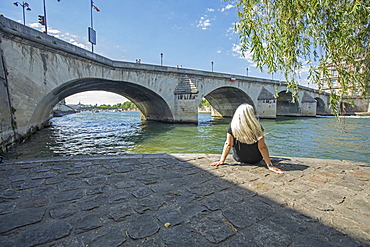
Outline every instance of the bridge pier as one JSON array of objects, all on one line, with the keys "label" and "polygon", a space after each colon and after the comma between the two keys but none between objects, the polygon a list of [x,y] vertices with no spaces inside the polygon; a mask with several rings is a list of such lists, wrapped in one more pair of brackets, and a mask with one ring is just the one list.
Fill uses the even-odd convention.
[{"label": "bridge pier", "polygon": [[305,92],[304,93],[302,99],[300,108],[301,116],[310,116],[315,117],[317,112],[317,103],[315,99],[310,96]]},{"label": "bridge pier", "polygon": [[183,75],[180,81],[176,87],[174,93],[175,98],[174,99],[174,107],[175,105],[174,114],[174,122],[181,122],[198,123],[198,96],[199,92],[194,84],[187,75]]},{"label": "bridge pier", "polygon": [[261,118],[276,118],[276,107],[277,107],[275,95],[270,92],[265,88],[263,87],[257,99],[257,104],[255,108],[258,117]]}]

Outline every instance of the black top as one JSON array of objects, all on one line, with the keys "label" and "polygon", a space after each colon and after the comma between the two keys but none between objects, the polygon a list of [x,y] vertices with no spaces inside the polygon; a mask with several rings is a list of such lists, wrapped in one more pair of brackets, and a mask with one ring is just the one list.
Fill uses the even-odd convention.
[{"label": "black top", "polygon": [[258,148],[258,142],[252,143],[254,144],[249,144],[243,143],[237,140],[232,133],[231,129],[231,125],[229,125],[227,133],[231,134],[234,138],[233,149],[233,157],[236,161],[244,163],[250,163],[252,164],[260,162],[263,158]]}]

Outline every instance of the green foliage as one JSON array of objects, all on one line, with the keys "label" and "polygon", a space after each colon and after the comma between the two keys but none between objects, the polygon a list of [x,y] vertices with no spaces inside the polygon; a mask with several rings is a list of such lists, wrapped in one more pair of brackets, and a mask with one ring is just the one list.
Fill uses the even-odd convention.
[{"label": "green foliage", "polygon": [[[312,82],[317,83],[320,89],[324,86],[322,79],[333,89],[330,72],[334,68],[338,73],[338,80],[341,90],[338,94],[342,97],[354,95],[368,96],[370,68],[369,43],[370,39],[370,0],[283,0],[278,1],[270,0],[237,0],[239,22],[234,26],[239,34],[243,53],[252,52],[253,59],[261,70],[265,66],[270,73],[282,70],[289,88],[293,89],[293,97],[297,90],[300,78],[300,71],[304,66],[309,66],[309,77]],[[330,103],[334,114],[338,113],[337,105],[340,97],[331,96]]]},{"label": "green foliage", "polygon": [[108,105],[103,104],[99,106],[102,108],[114,108],[126,110],[130,110],[137,109],[137,106],[133,103],[129,101],[127,101],[123,103],[118,103],[112,106],[108,104]]},{"label": "green foliage", "polygon": [[198,107],[202,107],[203,106],[209,107],[210,105],[210,104],[207,100],[203,98],[201,102]]},{"label": "green foliage", "polygon": [[113,106],[113,107],[120,108],[126,110],[138,109],[137,108],[137,106],[133,103],[129,101],[124,102],[123,104],[119,103]]},{"label": "green foliage", "polygon": [[98,107],[103,108],[112,108],[112,106],[108,104],[109,105],[103,104]]}]

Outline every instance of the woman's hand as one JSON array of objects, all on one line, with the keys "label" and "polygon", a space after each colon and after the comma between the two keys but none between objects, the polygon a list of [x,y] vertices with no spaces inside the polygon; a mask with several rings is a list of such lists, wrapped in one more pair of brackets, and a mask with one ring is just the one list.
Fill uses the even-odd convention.
[{"label": "woman's hand", "polygon": [[268,169],[278,174],[284,174],[284,172],[280,169],[276,167],[269,165],[268,164]]},{"label": "woman's hand", "polygon": [[216,161],[212,163],[211,166],[215,166],[218,167],[218,166],[223,164],[225,163],[220,161]]}]

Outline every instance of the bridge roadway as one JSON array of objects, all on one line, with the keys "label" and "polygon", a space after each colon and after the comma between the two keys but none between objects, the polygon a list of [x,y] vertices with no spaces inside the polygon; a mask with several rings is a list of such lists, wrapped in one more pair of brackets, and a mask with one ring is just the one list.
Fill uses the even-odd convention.
[{"label": "bridge roadway", "polygon": [[0,65],[0,111],[1,147],[25,137],[42,126],[49,120],[54,106],[63,99],[76,93],[93,90],[101,90],[119,94],[129,99],[138,106],[145,119],[169,122],[198,122],[198,106],[202,99],[206,98],[213,107],[215,115],[230,117],[240,103],[249,103],[254,106],[260,118],[274,118],[279,115],[302,116],[314,116],[328,113],[328,95],[320,93],[316,90],[300,86],[298,93],[300,98],[295,103],[291,102],[291,92],[286,92],[286,85],[278,81],[249,77],[180,68],[125,62],[114,61],[63,41],[56,38],[0,16],[0,50],[1,54]]},{"label": "bridge roadway", "polygon": [[148,246],[152,247],[199,246],[267,246],[296,247],[300,246],[351,247],[370,246],[370,190],[370,164],[347,161],[281,157],[273,157],[273,164],[285,171],[283,175],[274,174],[263,166],[235,164],[230,155],[227,164],[217,168],[209,166],[220,155],[200,154],[139,154],[141,155],[70,157],[50,158],[26,160],[6,160],[0,167],[0,246],[56,246],[60,247],[83,246]]}]

